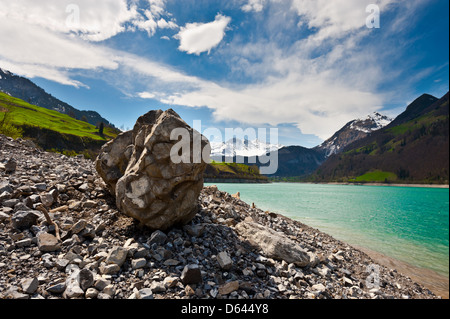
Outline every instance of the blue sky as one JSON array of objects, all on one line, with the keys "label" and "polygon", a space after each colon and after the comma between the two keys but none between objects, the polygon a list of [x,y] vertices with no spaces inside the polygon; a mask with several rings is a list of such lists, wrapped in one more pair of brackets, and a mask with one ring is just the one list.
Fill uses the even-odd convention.
[{"label": "blue sky", "polygon": [[[53,95],[77,108],[97,111],[118,127],[131,129],[138,117],[152,109],[174,108],[188,124],[201,119],[204,128],[215,127],[223,130],[228,127],[279,127],[279,142],[286,145],[316,146],[351,120],[377,111],[394,117],[403,111],[408,104],[425,92],[440,97],[449,90],[449,2],[445,0],[234,0],[227,1],[195,0],[40,0],[0,0],[0,67],[29,78]],[[377,4],[380,10],[380,28],[367,29],[366,20],[371,13],[365,11],[368,4]]]}]

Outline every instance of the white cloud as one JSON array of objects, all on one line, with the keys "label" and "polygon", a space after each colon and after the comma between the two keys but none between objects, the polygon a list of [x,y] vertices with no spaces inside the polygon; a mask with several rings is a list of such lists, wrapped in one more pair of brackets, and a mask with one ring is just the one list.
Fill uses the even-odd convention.
[{"label": "white cloud", "polygon": [[178,28],[174,20],[167,20],[165,9],[165,0],[148,0],[148,8],[142,14],[135,1],[119,0],[98,0],[94,1],[88,0],[41,0],[37,1],[31,0],[0,0],[1,11],[0,16],[5,16],[25,24],[38,26],[56,32],[75,35],[82,39],[94,42],[103,41],[123,32],[133,30],[132,26],[146,32],[152,37],[158,28],[169,28],[174,29]]},{"label": "white cloud", "polygon": [[153,93],[147,92],[142,92],[138,93],[138,96],[143,99],[153,99],[157,96]]},{"label": "white cloud", "polygon": [[242,7],[241,9],[246,12],[261,12],[264,8],[264,6],[265,0],[249,0],[248,3],[243,6]]},{"label": "white cloud", "polygon": [[297,12],[301,19],[300,24],[306,24],[311,29],[319,30],[310,37],[316,41],[321,41],[332,38],[338,39],[350,33],[366,26],[366,20],[369,14],[366,11],[366,7],[370,4],[377,4],[382,12],[393,0],[304,0],[292,0],[292,9]]},{"label": "white cloud", "polygon": [[[152,35],[160,28],[178,29],[176,22],[165,10],[165,0],[148,0],[148,6],[143,12],[135,9],[133,3],[123,6],[126,1],[117,0],[93,2],[89,0],[89,24],[81,19],[81,27],[69,30],[64,23],[66,16],[64,5],[73,1],[61,0],[62,11],[59,7],[49,5],[51,0],[31,1],[20,0],[10,1],[0,0],[1,9],[0,16],[0,66],[15,73],[32,78],[38,76],[64,84],[79,87],[85,85],[72,78],[78,70],[106,71],[104,78],[130,96],[145,99],[156,99],[162,103],[194,107],[206,107],[212,110],[217,121],[233,120],[252,125],[294,123],[306,134],[315,134],[325,140],[347,122],[383,108],[384,96],[377,93],[377,88],[386,75],[379,60],[385,57],[376,55],[375,44],[361,49],[358,44],[368,31],[365,27],[365,0],[292,0],[291,4],[278,0],[270,0],[289,7],[312,33],[309,37],[282,47],[266,38],[246,43],[231,40],[223,53],[234,57],[229,64],[240,74],[249,75],[258,81],[252,84],[215,83],[194,76],[163,64],[125,52],[107,48],[98,43],[90,42],[110,37],[131,27],[145,31]],[[231,18],[218,14],[213,22],[186,24],[175,37],[180,41],[179,50],[192,54],[208,53],[222,42]],[[250,11],[258,11],[264,3],[260,1],[248,1]],[[389,0],[379,0],[381,8],[387,6]],[[104,17],[95,16],[104,14],[99,10],[103,7],[107,12]],[[80,8],[88,1],[79,0]]]},{"label": "white cloud", "polygon": [[179,50],[187,52],[189,54],[194,54],[199,55],[204,52],[210,53],[210,51],[221,43],[225,35],[225,31],[228,25],[231,21],[231,18],[218,14],[213,22],[203,24],[201,23],[188,23],[185,27],[181,27],[180,32],[174,37],[180,41]]},{"label": "white cloud", "polygon": [[57,1],[49,0],[42,0],[38,1],[28,0],[18,0],[14,1],[0,0],[0,5],[2,8],[2,12],[10,18],[26,24],[38,26],[56,32],[77,34],[82,39],[93,41],[102,41],[125,31],[125,24],[140,17],[136,5],[129,5],[127,0],[99,0],[95,1],[85,0],[61,0]]},{"label": "white cloud", "polygon": [[77,39],[53,32],[41,26],[31,25],[5,15],[0,17],[0,37],[1,41],[0,50],[0,60],[3,67],[8,69],[14,73],[32,78],[37,76],[68,85],[72,85],[78,87],[83,85],[80,82],[71,80],[69,76],[69,69],[75,69],[92,70],[101,68],[104,69],[117,69],[118,65],[115,57],[111,51],[102,49],[90,43]]},{"label": "white cloud", "polygon": [[146,31],[149,35],[149,36],[153,36],[156,32],[158,28],[163,29],[178,29],[179,27],[173,19],[168,21],[162,17],[170,15],[165,11],[165,0],[148,0],[150,8],[146,10],[145,9],[144,14],[145,18],[142,16],[132,21],[132,24],[142,31]]}]

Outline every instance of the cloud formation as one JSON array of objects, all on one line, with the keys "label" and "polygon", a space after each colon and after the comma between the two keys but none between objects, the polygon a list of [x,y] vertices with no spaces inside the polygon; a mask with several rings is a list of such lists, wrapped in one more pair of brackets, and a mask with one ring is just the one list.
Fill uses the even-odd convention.
[{"label": "cloud formation", "polygon": [[241,9],[245,12],[261,12],[264,8],[264,6],[265,0],[248,0],[248,3],[242,6]]},{"label": "cloud formation", "polygon": [[[218,13],[213,21],[189,23],[179,27],[173,15],[167,11],[165,0],[128,1],[122,0],[77,1],[80,11],[80,25],[66,24],[67,15],[66,8],[72,0],[60,0],[57,7],[52,0],[22,0],[12,1],[0,0],[1,9],[0,14],[0,67],[30,78],[40,77],[75,87],[86,86],[73,77],[96,73],[130,98],[155,100],[168,105],[208,108],[217,121],[230,120],[252,125],[278,125],[292,122],[305,134],[313,134],[325,139],[350,120],[381,109],[386,99],[377,89],[394,71],[383,69],[385,57],[376,43],[360,45],[370,32],[365,26],[367,14],[365,8],[368,3],[378,3],[383,11],[388,9],[394,0],[260,0],[236,1],[236,9],[248,12],[264,12],[264,21],[258,16],[251,23],[260,23],[249,38],[225,37],[233,18]],[[159,29],[179,30],[175,37],[179,42],[178,51],[172,46],[178,57],[183,56],[194,59],[215,59],[234,76],[249,79],[245,82],[233,81],[232,76],[215,81],[197,76],[194,69],[176,67],[145,57],[105,46],[102,41],[123,32],[143,31],[152,37]],[[233,29],[234,34],[252,25],[237,22]],[[157,39],[164,41],[171,40],[166,35]]]},{"label": "cloud formation", "polygon": [[174,37],[180,41],[179,50],[191,54],[199,55],[202,53],[206,52],[210,53],[212,49],[218,46],[222,41],[225,35],[225,31],[231,20],[231,18],[218,14],[213,22],[205,23],[189,23],[182,27],[179,33]]}]

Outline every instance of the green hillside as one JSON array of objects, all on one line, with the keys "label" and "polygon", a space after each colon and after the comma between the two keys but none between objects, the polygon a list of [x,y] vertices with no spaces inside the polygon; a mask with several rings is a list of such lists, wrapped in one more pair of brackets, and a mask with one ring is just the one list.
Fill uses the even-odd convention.
[{"label": "green hillside", "polygon": [[411,183],[448,184],[449,180],[449,102],[448,93],[440,100],[424,95],[415,101],[395,120],[388,126],[359,141],[355,142],[345,149],[344,153],[330,157],[314,174],[310,179],[316,182],[353,182],[370,183],[374,182],[389,183]]},{"label": "green hillside", "polygon": [[105,125],[102,136],[95,126],[85,122],[77,120],[67,115],[51,110],[32,105],[24,101],[0,92],[0,133],[16,138],[25,138],[30,139],[46,150],[67,151],[73,151],[81,154],[85,150],[89,149],[94,151],[107,141],[117,136],[118,131]]},{"label": "green hillside", "polygon": [[268,177],[261,175],[258,166],[250,166],[243,164],[231,163],[227,163],[217,162],[213,161],[212,163],[208,165],[204,174],[204,179],[214,180],[218,179],[225,180],[251,180],[263,182],[268,182]]}]

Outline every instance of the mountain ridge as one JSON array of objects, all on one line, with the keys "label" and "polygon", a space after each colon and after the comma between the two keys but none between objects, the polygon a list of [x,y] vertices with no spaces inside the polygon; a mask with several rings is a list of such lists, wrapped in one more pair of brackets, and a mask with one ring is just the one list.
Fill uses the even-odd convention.
[{"label": "mountain ridge", "polygon": [[421,96],[410,104],[405,111],[401,114],[390,124],[376,132],[347,146],[341,154],[331,156],[311,177],[311,181],[318,182],[387,182],[443,184],[448,184],[449,172],[449,92],[439,99],[427,94]]},{"label": "mountain ridge", "polygon": [[102,122],[106,125],[114,127],[108,120],[104,118],[96,111],[85,111],[79,110],[65,102],[62,101],[48,93],[43,89],[27,78],[16,75],[9,71],[0,68],[0,91],[16,98],[18,98],[30,104],[52,110],[69,115],[77,120],[81,120],[85,119],[88,123],[96,126]]}]

